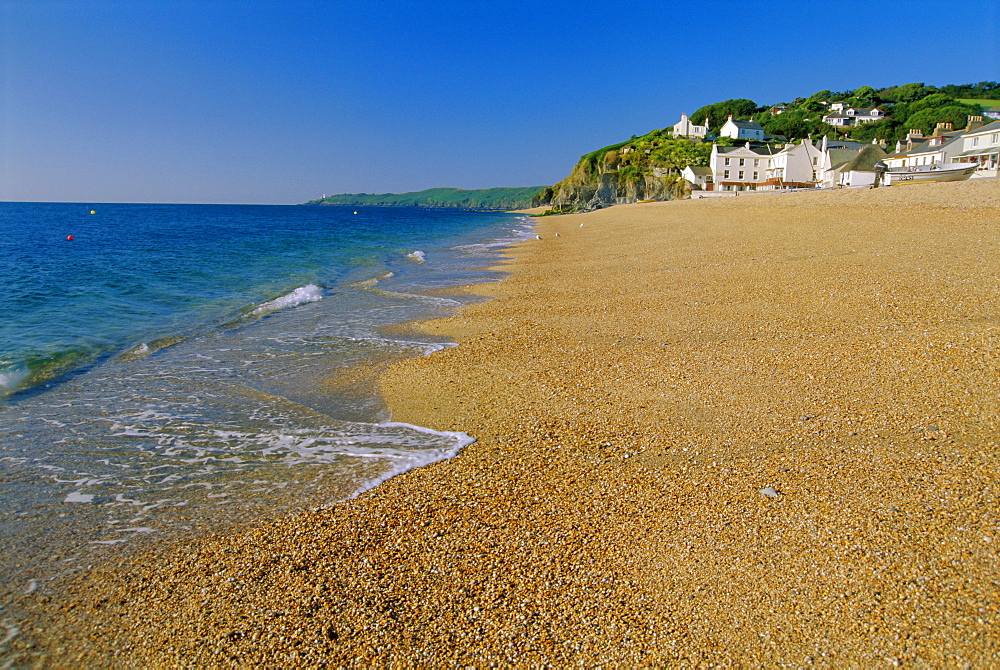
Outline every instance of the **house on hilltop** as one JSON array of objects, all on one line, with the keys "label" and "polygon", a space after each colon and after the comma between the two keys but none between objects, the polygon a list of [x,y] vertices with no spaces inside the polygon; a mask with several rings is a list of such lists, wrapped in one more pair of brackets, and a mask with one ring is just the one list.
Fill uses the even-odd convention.
[{"label": "house on hilltop", "polygon": [[765,137],[765,132],[763,128],[759,123],[752,121],[734,121],[732,115],[729,115],[727,120],[720,130],[721,137],[729,137],[735,139],[744,139],[754,141],[764,141]]},{"label": "house on hilltop", "polygon": [[830,114],[823,117],[823,121],[833,126],[842,127],[848,127],[864,123],[868,123],[884,119],[886,114],[881,110],[877,108],[859,108],[849,107],[845,108],[844,103],[838,102],[830,105]]},{"label": "house on hilltop", "polygon": [[682,113],[680,121],[673,126],[673,137],[689,137],[702,138],[706,137],[708,133],[709,120],[707,116],[703,126],[693,124],[688,118],[687,115]]}]

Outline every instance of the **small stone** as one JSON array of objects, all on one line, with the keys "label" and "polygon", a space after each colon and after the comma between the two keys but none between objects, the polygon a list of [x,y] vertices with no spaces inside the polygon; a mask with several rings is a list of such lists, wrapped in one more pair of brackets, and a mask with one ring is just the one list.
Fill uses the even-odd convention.
[{"label": "small stone", "polygon": [[759,493],[764,496],[769,497],[776,498],[782,494],[772,487],[767,487],[760,490]]}]

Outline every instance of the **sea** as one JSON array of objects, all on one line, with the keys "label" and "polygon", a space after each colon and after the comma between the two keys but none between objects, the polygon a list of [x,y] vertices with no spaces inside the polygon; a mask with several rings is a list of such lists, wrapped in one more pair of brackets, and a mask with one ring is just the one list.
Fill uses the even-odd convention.
[{"label": "sea", "polygon": [[454,344],[435,337],[412,335],[401,323],[450,314],[473,298],[454,287],[501,279],[494,267],[509,244],[529,237],[530,219],[509,213],[446,209],[316,206],[0,203],[0,600],[0,618],[13,598],[44,588],[62,575],[158,541],[171,541],[345,501],[404,471],[452,457],[473,440],[467,434],[393,422],[377,391],[377,374],[394,361],[431,354]]}]

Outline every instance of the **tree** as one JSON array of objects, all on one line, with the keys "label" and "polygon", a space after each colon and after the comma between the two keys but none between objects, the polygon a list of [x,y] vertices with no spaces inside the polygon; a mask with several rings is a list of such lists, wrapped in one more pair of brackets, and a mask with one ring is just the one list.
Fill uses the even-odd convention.
[{"label": "tree", "polygon": [[702,143],[683,140],[670,140],[664,142],[650,154],[651,163],[667,169],[672,172],[679,172],[688,165],[699,166],[708,165],[711,152],[711,145],[707,143]]},{"label": "tree", "polygon": [[852,140],[867,142],[874,140],[878,140],[893,141],[905,135],[905,129],[900,131],[903,125],[901,121],[888,118],[877,121],[868,123],[858,124],[850,129],[849,135]]},{"label": "tree", "polygon": [[923,83],[911,83],[899,86],[883,89],[877,93],[881,99],[892,102],[914,102],[937,92],[936,88],[932,86],[927,86]]},{"label": "tree", "polygon": [[964,128],[967,124],[968,116],[974,112],[969,105],[964,105],[960,104],[948,105],[924,109],[915,113],[908,117],[905,123],[905,129],[918,129],[926,135],[930,134],[940,122],[952,123],[954,129]]},{"label": "tree", "polygon": [[909,109],[911,114],[927,109],[946,105],[955,102],[955,99],[948,95],[941,93],[934,93],[911,103]]},{"label": "tree", "polygon": [[803,110],[793,110],[765,119],[762,123],[765,131],[773,135],[782,135],[789,138],[804,138],[809,136],[815,123],[807,119],[807,113]]},{"label": "tree", "polygon": [[862,86],[854,91],[853,98],[858,102],[858,106],[868,108],[872,107],[877,103],[878,99],[875,90],[869,86]]}]

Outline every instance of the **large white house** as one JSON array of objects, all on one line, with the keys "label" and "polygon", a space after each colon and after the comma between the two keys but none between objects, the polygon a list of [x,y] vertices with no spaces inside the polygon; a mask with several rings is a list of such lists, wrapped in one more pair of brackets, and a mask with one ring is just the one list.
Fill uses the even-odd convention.
[{"label": "large white house", "polygon": [[843,102],[830,104],[830,114],[823,117],[823,121],[833,126],[846,127],[864,123],[868,123],[884,119],[886,114],[877,108],[863,108],[845,107]]},{"label": "large white house", "polygon": [[766,173],[775,150],[765,145],[754,147],[748,142],[743,146],[722,146],[713,143],[709,166],[712,170],[714,191],[744,191],[755,190],[767,180]]},{"label": "large white house", "polygon": [[686,115],[682,113],[680,121],[673,126],[673,137],[687,137],[704,138],[708,133],[709,120],[707,116],[704,125],[696,125],[691,122]]},{"label": "large white house", "polygon": [[744,139],[754,141],[763,141],[765,138],[765,132],[763,128],[759,123],[752,121],[734,121],[732,115],[729,115],[727,120],[720,130],[721,137],[729,137],[735,139]]}]

